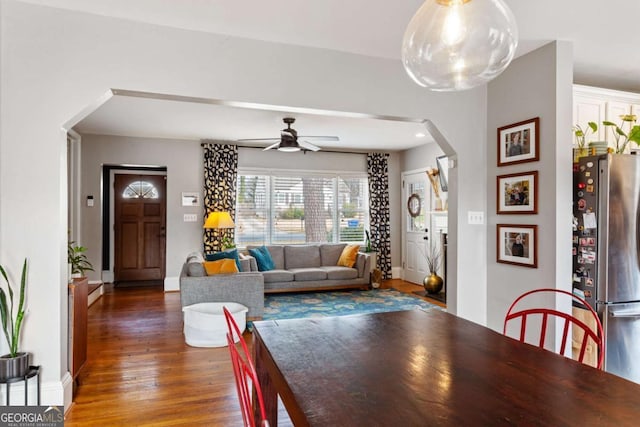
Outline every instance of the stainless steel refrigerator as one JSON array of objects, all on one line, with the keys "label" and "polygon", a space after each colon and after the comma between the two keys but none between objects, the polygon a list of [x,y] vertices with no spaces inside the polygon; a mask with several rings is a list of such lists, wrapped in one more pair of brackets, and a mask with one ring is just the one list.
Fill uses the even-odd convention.
[{"label": "stainless steel refrigerator", "polygon": [[574,226],[573,241],[574,263],[573,284],[574,292],[583,293],[586,299],[596,310],[603,324],[605,339],[604,370],[640,384],[640,156],[608,154],[583,158],[574,166]]}]

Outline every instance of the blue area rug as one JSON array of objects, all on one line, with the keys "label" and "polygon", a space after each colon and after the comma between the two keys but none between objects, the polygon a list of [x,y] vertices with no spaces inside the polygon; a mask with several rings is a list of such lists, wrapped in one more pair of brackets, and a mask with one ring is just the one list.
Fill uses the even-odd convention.
[{"label": "blue area rug", "polygon": [[383,289],[385,290],[317,292],[307,293],[269,294],[265,295],[265,307],[263,320],[290,319],[299,318],[341,316],[346,315],[421,309],[425,310],[442,308],[434,304],[429,303],[419,298],[391,289]]}]

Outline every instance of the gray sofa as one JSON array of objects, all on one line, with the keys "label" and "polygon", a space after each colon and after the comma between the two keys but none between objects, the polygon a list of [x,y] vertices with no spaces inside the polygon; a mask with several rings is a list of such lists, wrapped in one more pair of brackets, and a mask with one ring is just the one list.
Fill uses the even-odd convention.
[{"label": "gray sofa", "polygon": [[204,258],[201,253],[193,253],[188,256],[183,266],[179,279],[182,307],[202,302],[236,302],[247,306],[249,310],[247,316],[251,318],[263,317],[264,311],[264,293],[271,293],[354,288],[369,288],[370,280],[371,260],[368,254],[358,253],[354,268],[336,266],[345,244],[308,244],[310,245],[267,246],[275,265],[275,270],[259,272],[255,258],[248,256],[241,260],[241,273],[207,275],[203,265]]},{"label": "gray sofa", "polygon": [[[292,245],[272,245],[267,247],[275,265],[275,270],[260,272],[264,277],[264,293],[338,289],[353,288],[369,288],[370,280],[371,260],[369,254],[359,253],[354,268],[337,266],[337,262],[346,244],[320,244]],[[255,259],[251,259],[251,266],[255,269]],[[246,249],[253,249],[252,245]]]},{"label": "gray sofa", "polygon": [[202,263],[204,260],[201,253],[193,253],[188,256],[183,266],[179,279],[181,302],[182,307],[198,303],[209,302],[235,302],[245,305],[249,310],[246,317],[255,318],[261,318],[264,313],[264,286],[263,275],[259,272],[251,271],[251,259],[240,260],[243,272],[230,274],[222,274],[207,276],[206,272]]}]

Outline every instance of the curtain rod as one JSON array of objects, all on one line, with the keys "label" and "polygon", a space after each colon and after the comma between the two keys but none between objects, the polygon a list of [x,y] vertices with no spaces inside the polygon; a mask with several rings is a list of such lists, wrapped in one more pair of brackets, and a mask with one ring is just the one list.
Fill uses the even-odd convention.
[{"label": "curtain rod", "polygon": [[[319,152],[328,153],[348,154],[363,155],[365,156],[369,153],[365,152],[343,151],[321,149]],[[239,149],[240,148],[255,149],[259,149],[264,150],[264,147],[251,146],[247,146],[237,145]],[[200,143],[201,147],[203,147],[206,145],[215,145],[215,143]],[[315,151],[302,149],[303,154],[306,154],[308,152],[313,152]]]}]

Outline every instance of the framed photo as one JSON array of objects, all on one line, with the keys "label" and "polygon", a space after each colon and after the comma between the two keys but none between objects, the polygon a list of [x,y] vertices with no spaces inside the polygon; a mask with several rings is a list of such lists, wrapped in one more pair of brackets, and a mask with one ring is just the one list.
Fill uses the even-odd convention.
[{"label": "framed photo", "polygon": [[537,268],[537,225],[497,224],[497,262],[502,263],[525,266],[526,267]]},{"label": "framed photo", "polygon": [[497,132],[498,154],[498,166],[537,161],[539,160],[539,117],[498,128]]},{"label": "framed photo", "polygon": [[537,195],[538,171],[530,171],[528,172],[516,173],[512,174],[497,176],[497,214],[537,214]]}]

